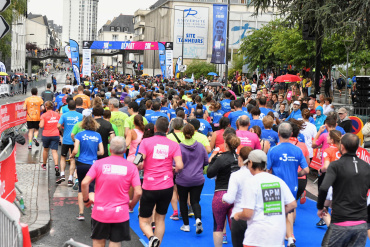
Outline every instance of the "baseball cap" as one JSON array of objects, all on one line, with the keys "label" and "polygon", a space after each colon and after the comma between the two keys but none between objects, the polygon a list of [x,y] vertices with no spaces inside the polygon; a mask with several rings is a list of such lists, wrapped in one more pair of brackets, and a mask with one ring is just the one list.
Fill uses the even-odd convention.
[{"label": "baseball cap", "polygon": [[302,104],[299,102],[301,101],[294,101],[294,103],[292,104],[298,105]]},{"label": "baseball cap", "polygon": [[188,119],[187,122],[192,125],[194,125],[192,126],[196,129],[194,130],[198,130],[200,126],[200,121],[198,119],[192,118],[193,119]]},{"label": "baseball cap", "polygon": [[248,156],[248,160],[252,161],[254,163],[266,163],[267,161],[267,156],[265,152],[261,150],[254,150],[250,152]]},{"label": "baseball cap", "polygon": [[92,115],[92,110],[90,109],[84,109],[82,112],[83,117],[87,117]]},{"label": "baseball cap", "polygon": [[347,110],[346,109],[342,107],[342,109],[341,107],[338,111],[338,113],[343,114],[343,113],[347,113]]}]

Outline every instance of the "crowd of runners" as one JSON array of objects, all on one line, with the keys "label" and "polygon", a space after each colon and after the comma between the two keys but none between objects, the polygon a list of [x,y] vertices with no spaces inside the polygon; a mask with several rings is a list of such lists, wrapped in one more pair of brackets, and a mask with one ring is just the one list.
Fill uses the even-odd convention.
[{"label": "crowd of runners", "polygon": [[[318,98],[302,85],[303,81],[284,84],[273,83],[274,74],[258,79],[255,73],[250,80],[243,77],[236,77],[229,84],[215,78],[213,86],[206,84],[203,78],[190,83],[178,79],[170,80],[158,78],[144,77],[133,78],[112,74],[109,79],[95,73],[92,78],[82,78],[82,84],[74,87],[69,76],[61,92],[53,93],[51,83],[41,95],[35,87],[31,89],[32,96],[25,100],[24,108],[27,112],[28,148],[40,145],[38,139],[39,129],[42,128],[43,162],[41,166],[44,171],[48,169],[47,161],[50,149],[55,166],[56,184],[66,183],[71,189],[78,190],[78,211],[77,220],[84,220],[84,207],[92,207],[92,232],[93,246],[104,246],[106,239],[111,241],[109,246],[121,246],[121,242],[130,240],[129,214],[139,202],[139,224],[151,247],[160,246],[165,232],[165,217],[183,221],[180,231],[203,233],[202,211],[212,211],[214,223],[213,232],[214,246],[219,247],[231,240],[233,246],[284,246],[286,239],[289,247],[296,247],[294,233],[295,211],[298,199],[302,205],[306,199],[307,175],[318,176],[318,227],[328,227],[321,246],[365,246],[370,231],[368,191],[370,187],[370,154],[361,145],[359,138],[351,133],[352,123],[345,108],[335,109],[329,95],[320,94]],[[206,179],[213,179],[216,184],[211,208],[200,208],[202,190]],[[318,166],[311,166],[312,160],[316,152],[323,152]],[[363,128],[365,140],[370,137],[369,125]],[[196,222],[194,230],[189,223],[189,217],[194,217]],[[231,228],[231,236],[226,236],[226,221]]]}]

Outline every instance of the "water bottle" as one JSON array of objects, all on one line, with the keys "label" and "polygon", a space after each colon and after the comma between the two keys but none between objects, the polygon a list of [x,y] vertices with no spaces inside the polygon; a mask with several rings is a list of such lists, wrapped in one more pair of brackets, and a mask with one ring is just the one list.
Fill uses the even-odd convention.
[{"label": "water bottle", "polygon": [[20,204],[20,208],[21,208],[23,212],[25,208],[24,203],[23,196],[21,196]]}]

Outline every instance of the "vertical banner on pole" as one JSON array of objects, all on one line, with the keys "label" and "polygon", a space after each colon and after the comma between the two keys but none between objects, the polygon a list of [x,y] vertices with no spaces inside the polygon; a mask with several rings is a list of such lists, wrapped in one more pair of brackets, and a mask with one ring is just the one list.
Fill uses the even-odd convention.
[{"label": "vertical banner on pole", "polygon": [[70,39],[70,44],[71,56],[72,64],[74,75],[76,79],[78,86],[80,83],[80,69],[79,56],[79,47],[78,43],[74,40]]},{"label": "vertical banner on pole", "polygon": [[167,42],[165,46],[166,52],[166,77],[168,78],[172,78],[173,76],[173,42]]},{"label": "vertical banner on pole", "polygon": [[70,46],[65,46],[65,52],[72,66],[71,54],[71,51]]},{"label": "vertical banner on pole", "polygon": [[227,17],[227,5],[220,5],[214,4],[213,7],[213,39],[212,54],[211,63],[218,64],[225,64],[226,52],[226,39]]},{"label": "vertical banner on pole", "polygon": [[161,43],[158,43],[159,57],[160,66],[162,75],[164,77],[166,77],[166,54],[165,45]]},{"label": "vertical banner on pole", "polygon": [[91,77],[91,50],[89,49],[83,49],[83,77],[87,76]]}]

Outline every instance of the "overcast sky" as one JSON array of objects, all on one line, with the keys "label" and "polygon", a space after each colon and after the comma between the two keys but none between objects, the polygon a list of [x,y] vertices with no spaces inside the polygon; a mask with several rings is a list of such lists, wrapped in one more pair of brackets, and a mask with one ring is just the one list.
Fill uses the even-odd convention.
[{"label": "overcast sky", "polygon": [[[99,0],[98,19],[98,30],[108,21],[106,20],[111,20],[121,14],[126,15],[133,15],[137,9],[150,9],[148,8],[158,0]],[[28,6],[28,13],[46,15],[49,20],[54,20],[54,23],[61,25],[63,24],[63,0],[30,0]],[[74,1],[79,1],[77,0],[71,0]]]}]

